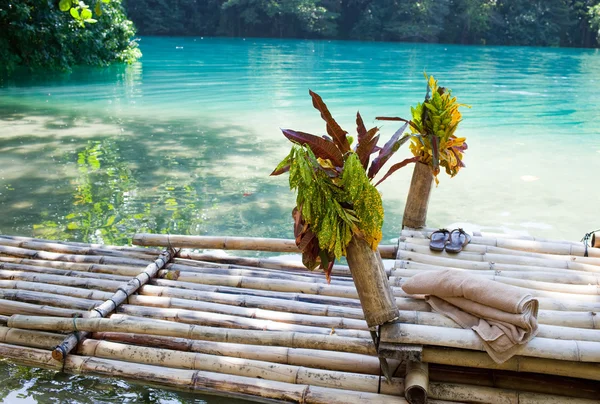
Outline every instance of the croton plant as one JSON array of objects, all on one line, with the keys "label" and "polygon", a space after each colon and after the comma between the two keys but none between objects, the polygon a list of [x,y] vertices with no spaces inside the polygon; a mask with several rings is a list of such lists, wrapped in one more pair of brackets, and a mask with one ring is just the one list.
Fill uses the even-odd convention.
[{"label": "croton plant", "polygon": [[[419,161],[430,165],[435,176],[439,173],[439,166],[443,165],[451,176],[455,175],[462,166],[462,153],[467,147],[464,138],[457,138],[454,133],[461,118],[456,101],[449,90],[438,86],[434,78],[429,76],[427,94],[423,103],[412,109],[413,120],[382,117],[376,119],[406,122],[382,147],[378,146],[380,138],[379,127],[367,129],[359,112],[356,117],[357,143],[353,146],[353,139],[336,121],[319,95],[309,90],[314,107],[318,110],[326,124],[327,135],[319,136],[289,129],[282,129],[283,134],[294,144],[289,154],[279,164],[270,175],[279,175],[289,171],[290,188],[297,191],[296,206],[293,211],[295,241],[302,253],[303,263],[310,270],[323,269],[329,282],[334,261],[346,255],[346,248],[353,236],[363,238],[375,252],[382,237],[381,229],[384,215],[381,196],[375,187],[399,169],[411,163]],[[373,186],[373,180],[396,151],[410,139],[414,156],[392,165],[384,176]]]}]

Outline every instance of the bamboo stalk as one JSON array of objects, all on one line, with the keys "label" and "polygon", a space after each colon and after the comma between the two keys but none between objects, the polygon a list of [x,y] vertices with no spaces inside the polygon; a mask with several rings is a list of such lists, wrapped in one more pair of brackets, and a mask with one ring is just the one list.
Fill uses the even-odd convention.
[{"label": "bamboo stalk", "polygon": [[[187,250],[180,250],[179,259],[175,259],[175,262],[180,262],[177,260],[192,260],[207,263],[238,265],[276,270],[299,271],[306,273],[307,269],[300,261],[289,260],[282,258],[256,258],[229,256],[224,256],[220,254],[208,253],[199,253]],[[351,276],[348,266],[334,265],[332,272],[333,275],[347,276]],[[394,256],[388,258],[395,258],[395,253]]]},{"label": "bamboo stalk", "polygon": [[[186,338],[180,338],[138,334],[106,332],[93,333],[92,338],[100,340],[105,340],[130,344],[175,350],[185,351],[247,359],[251,359],[277,363],[346,372],[379,375],[380,371],[380,363],[377,357],[367,355],[342,352],[272,346],[266,346],[219,342],[191,340]],[[390,359],[391,367],[397,367],[400,363]]]},{"label": "bamboo stalk", "polygon": [[294,348],[318,349],[372,355],[376,355],[376,351],[370,338],[354,338],[337,335],[321,334],[313,334],[285,331],[269,331],[222,328],[193,325],[161,320],[139,318],[113,314],[110,318],[64,318],[12,315],[8,322],[8,327],[45,331],[58,331],[69,332],[77,330],[88,332],[115,332],[136,333],[148,335],[167,336],[199,340],[272,346],[282,346]]},{"label": "bamboo stalk", "polygon": [[54,333],[16,329],[17,328],[0,327],[0,343],[10,344],[43,349],[51,349],[58,344],[64,339],[64,335]]},{"label": "bamboo stalk", "polygon": [[589,399],[598,399],[600,395],[600,384],[594,381],[561,376],[538,374],[512,372],[508,371],[446,366],[435,364],[429,364],[429,374],[431,382],[492,387],[498,389],[522,392],[537,393],[570,397]]},{"label": "bamboo stalk", "polygon": [[403,216],[402,227],[417,228],[425,227],[429,200],[433,182],[433,176],[429,165],[418,161],[414,166],[413,173]]},{"label": "bamboo stalk", "polygon": [[[409,324],[394,323],[382,327],[381,341],[385,343],[427,345],[483,351],[484,349],[482,342],[472,330]],[[518,351],[520,355],[542,358],[586,362],[600,362],[600,343],[588,341],[560,340],[536,337]]]},{"label": "bamboo stalk", "polygon": [[12,257],[0,256],[0,262],[3,262],[33,266],[44,267],[74,271],[87,272],[93,272],[129,276],[134,276],[140,273],[143,268],[124,265],[111,265],[93,264],[56,261],[38,260]]},{"label": "bamboo stalk", "polygon": [[[134,235],[132,242],[134,245],[147,246],[154,246],[202,249],[237,250],[273,252],[292,253],[300,253],[294,239],[261,238],[217,236],[219,237],[205,236],[171,235],[139,233]],[[393,258],[395,254],[395,250],[394,246],[382,246],[382,256],[389,258]]]},{"label": "bamboo stalk", "polygon": [[[258,360],[254,360],[190,352],[186,352],[150,347],[135,346],[112,342],[93,340],[88,339],[81,344],[78,353],[86,356],[120,360],[129,362],[173,368],[179,368],[205,371],[290,383],[366,392],[377,393],[380,381],[378,376],[317,369],[300,366],[279,364]],[[391,383],[381,383],[381,393],[399,396],[403,395],[403,383],[402,379],[394,378]]]},{"label": "bamboo stalk", "polygon": [[[84,272],[67,270],[36,266],[0,262],[0,269],[14,271],[21,271],[33,273],[42,273],[52,275],[57,275],[69,277],[94,278],[95,279],[104,279],[121,281],[125,281],[131,279],[131,276],[126,276],[111,274],[91,272]],[[140,270],[136,273],[139,274]]]},{"label": "bamboo stalk", "polygon": [[544,267],[558,269],[565,269],[589,272],[596,272],[600,271],[600,267],[595,265],[583,264],[571,261],[566,261],[544,260],[535,258],[512,256],[508,256],[500,254],[493,256],[489,254],[482,255],[476,254],[459,254],[453,258],[449,256],[436,255],[427,253],[423,254],[410,251],[399,250],[397,259],[402,260],[415,261],[426,264],[469,269],[485,270],[490,269],[497,270],[502,270],[506,268],[515,268],[514,265],[527,266]]},{"label": "bamboo stalk", "polygon": [[119,313],[137,317],[153,318],[197,325],[254,330],[289,331],[302,333],[330,335],[334,333],[341,336],[356,338],[368,338],[370,335],[368,331],[345,329],[331,329],[334,327],[315,326],[292,323],[281,323],[277,321],[248,318],[230,315],[182,309],[167,309],[151,307],[127,305],[121,305],[118,309]]},{"label": "bamboo stalk", "polygon": [[108,300],[113,294],[109,292],[71,287],[32,282],[9,280],[0,280],[0,289],[11,289],[26,290],[38,292],[51,293],[59,294],[64,296],[68,296],[94,300]]},{"label": "bamboo stalk", "polygon": [[[567,244],[580,245],[580,242],[565,240],[558,240],[535,237],[536,236],[513,234],[506,233],[486,232],[476,231],[472,233],[476,237],[475,241],[479,244],[482,244],[495,245],[495,240],[498,239],[525,240],[529,241],[548,242]],[[440,229],[436,228],[408,229],[406,228],[401,231],[401,236],[413,238],[429,238],[432,232],[439,230]]]},{"label": "bamboo stalk", "polygon": [[[361,310],[360,301],[356,299],[344,298],[320,295],[312,295],[303,293],[289,292],[283,292],[253,289],[245,289],[234,287],[206,285],[188,282],[175,281],[160,279],[153,279],[149,282],[154,286],[174,288],[181,292],[188,291],[198,291],[212,293],[221,293],[238,296],[253,297],[261,297],[307,303],[308,304],[318,304],[338,306],[343,306],[347,308],[355,308]],[[430,311],[430,307],[425,301],[417,299],[405,297],[395,297],[396,303],[400,309],[411,310]]]},{"label": "bamboo stalk", "polygon": [[197,291],[150,285],[146,285],[139,289],[140,294],[146,296],[157,296],[217,303],[244,307],[265,309],[291,313],[306,314],[320,316],[329,316],[359,319],[363,319],[363,314],[360,308],[338,306],[329,304],[307,303],[297,301],[266,297],[242,295],[235,295],[227,293]]},{"label": "bamboo stalk", "polygon": [[9,280],[15,280],[31,282],[35,282],[90,289],[99,289],[103,291],[107,291],[114,292],[123,283],[119,281],[94,279],[90,278],[76,278],[64,276],[54,275],[7,270],[0,270],[0,279]]},{"label": "bamboo stalk", "polygon": [[148,265],[148,260],[121,257],[117,257],[94,255],[86,255],[66,254],[20,248],[0,245],[0,255],[10,256],[31,259],[39,259],[72,262],[85,263],[108,264],[121,265],[144,266]]},{"label": "bamboo stalk", "polygon": [[271,400],[307,404],[339,404],[364,400],[376,404],[392,404],[405,403],[406,401],[396,396],[352,391],[314,386],[293,384],[203,371],[171,368],[83,356],[69,355],[63,364],[53,359],[47,351],[4,344],[0,344],[0,355],[18,362],[58,370],[62,368],[68,373],[84,374],[89,373],[110,376],[116,375],[146,383],[151,383],[166,387],[183,389],[213,394],[225,394],[229,396],[257,400]]},{"label": "bamboo stalk", "polygon": [[352,319],[341,317],[298,314],[269,310],[234,306],[210,302],[188,300],[168,297],[144,296],[130,296],[129,301],[130,305],[147,306],[151,307],[184,309],[191,310],[222,314],[228,314],[256,319],[270,320],[280,322],[341,329],[369,330],[364,320]]},{"label": "bamboo stalk", "polygon": [[4,300],[0,300],[0,314],[3,315],[11,316],[15,314],[42,315],[49,316],[64,317],[87,316],[87,311],[72,309],[59,308],[45,305],[42,306],[34,304],[15,301]]},{"label": "bamboo stalk", "polygon": [[562,404],[566,402],[570,404],[597,404],[599,400],[592,400],[588,399],[518,391],[479,386],[474,386],[461,384],[429,382],[429,394],[432,398],[456,401],[461,402],[493,404]]},{"label": "bamboo stalk", "polygon": [[[144,271],[126,283],[120,285],[112,297],[89,312],[89,316],[93,318],[98,317],[104,317],[114,310],[130,296],[137,291],[140,287],[148,282],[171,258],[176,252],[169,250],[165,250],[161,254],[154,262],[146,266]],[[81,340],[87,337],[87,333],[83,333],[76,330],[76,332],[66,337],[64,341],[55,348],[52,355],[56,360],[64,361],[65,356],[73,350]]]},{"label": "bamboo stalk", "polygon": [[514,356],[502,364],[498,364],[492,360],[487,353],[458,349],[429,346],[423,347],[422,359],[427,362],[446,365],[485,369],[504,370],[516,372],[523,372],[545,374],[586,379],[600,381],[600,363],[588,363],[564,360],[543,359],[539,358],[522,356]]},{"label": "bamboo stalk", "polygon": [[405,391],[404,391],[406,399],[410,404],[426,404],[428,399],[429,379],[429,369],[427,363],[412,361],[408,361],[406,368],[406,376],[404,385]]},{"label": "bamboo stalk", "polygon": [[358,294],[366,322],[369,328],[377,326],[393,320],[399,316],[398,309],[395,303],[394,296],[384,269],[382,260],[379,254],[374,252],[365,240],[353,235],[347,247],[347,258],[349,266],[355,286],[355,290]]},{"label": "bamboo stalk", "polygon": [[593,233],[591,239],[591,247],[596,248],[600,248],[600,237],[596,237],[596,233]]},{"label": "bamboo stalk", "polygon": [[0,237],[0,245],[10,247],[16,247],[26,249],[65,254],[86,255],[101,255],[146,260],[152,260],[157,254],[149,254],[145,252],[109,249],[101,247],[92,247],[89,245],[78,245],[59,243],[47,241],[42,241],[34,239],[26,240],[8,239],[10,238]]},{"label": "bamboo stalk", "polygon": [[131,246],[119,246],[100,244],[89,243],[70,241],[53,240],[20,236],[0,235],[0,238],[4,239],[24,241],[33,241],[51,243],[55,243],[63,245],[68,245],[88,247],[96,249],[104,249],[129,252],[130,251],[157,256],[161,254],[161,250],[152,248]]},{"label": "bamboo stalk", "polygon": [[0,289],[0,299],[7,300],[13,300],[28,303],[47,305],[55,307],[60,307],[69,309],[86,310],[86,311],[91,310],[100,305],[102,302],[98,300],[93,300],[66,296],[57,294],[22,290],[12,290]]},{"label": "bamboo stalk", "polygon": [[[194,273],[220,275],[236,276],[257,277],[265,279],[278,279],[314,283],[326,284],[328,283],[324,275],[320,277],[308,276],[286,272],[281,271],[273,272],[235,268],[228,269],[220,268],[203,268],[188,266],[177,264],[170,264],[167,269],[176,271],[181,275],[182,271],[185,274],[190,274]],[[352,286],[352,279],[341,280],[339,279],[332,279],[330,284],[335,285],[348,286]],[[163,275],[166,271],[162,271]]]},{"label": "bamboo stalk", "polygon": [[428,246],[404,243],[400,243],[396,259],[403,258],[403,251],[416,253],[424,255],[431,255],[445,258],[456,261],[461,260],[465,261],[484,262],[493,262],[509,264],[524,265],[544,266],[556,268],[588,270],[592,272],[596,272],[600,271],[600,259],[596,258],[592,258],[568,256],[555,256],[549,255],[531,256],[527,256],[503,253],[503,254],[492,253],[488,252],[478,253],[461,252],[457,254],[448,253],[447,251],[437,252],[431,251]]}]

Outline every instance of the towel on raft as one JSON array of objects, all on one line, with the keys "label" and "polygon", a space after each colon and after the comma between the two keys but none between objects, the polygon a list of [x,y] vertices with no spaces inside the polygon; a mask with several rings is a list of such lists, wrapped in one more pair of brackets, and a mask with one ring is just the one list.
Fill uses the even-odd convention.
[{"label": "towel on raft", "polygon": [[425,271],[410,278],[402,285],[402,289],[409,294],[426,295],[426,300],[436,312],[446,315],[466,329],[473,329],[483,341],[484,348],[495,362],[502,363],[514,355],[535,336],[538,330],[537,319],[539,304],[526,290],[473,275],[469,275],[467,271],[443,270],[441,271]]}]

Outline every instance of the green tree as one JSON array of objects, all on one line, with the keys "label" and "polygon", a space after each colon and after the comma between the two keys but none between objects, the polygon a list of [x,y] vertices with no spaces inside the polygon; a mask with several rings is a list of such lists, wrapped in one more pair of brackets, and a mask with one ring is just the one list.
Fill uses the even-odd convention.
[{"label": "green tree", "polygon": [[17,2],[7,2],[7,0],[0,0],[0,56],[4,63],[0,64],[0,72],[9,72],[19,65],[35,68],[46,68],[66,70],[76,65],[106,65],[113,62],[131,62],[141,55],[133,38],[135,31],[132,23],[126,17],[119,0],[113,0],[107,4],[103,4],[101,15],[96,15],[97,23],[82,26],[81,21],[60,10],[58,2],[50,0],[24,0]]},{"label": "green tree", "polygon": [[490,25],[490,21],[496,1],[492,0],[450,0],[449,12],[444,25],[443,42],[466,44],[485,44],[485,37]]}]

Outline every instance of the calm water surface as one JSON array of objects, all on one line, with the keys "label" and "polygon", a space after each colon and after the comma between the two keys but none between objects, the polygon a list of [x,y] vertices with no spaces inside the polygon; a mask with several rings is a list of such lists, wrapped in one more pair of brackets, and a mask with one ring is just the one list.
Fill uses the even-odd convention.
[{"label": "calm water surface", "polygon": [[[283,237],[291,237],[290,212],[295,200],[287,187],[287,177],[268,178],[270,172],[290,148],[278,129],[287,127],[323,135],[325,128],[308,95],[309,88],[320,93],[342,126],[353,133],[355,112],[359,109],[367,125],[376,125],[375,115],[409,116],[410,106],[423,99],[425,88],[424,71],[434,75],[472,109],[464,111],[464,121],[458,133],[468,138],[467,167],[452,179],[443,174],[430,202],[428,225],[437,226],[469,225],[473,229],[516,232],[554,238],[578,239],[588,230],[600,227],[598,212],[600,160],[600,102],[595,90],[600,83],[600,52],[592,50],[343,42],[181,38],[142,38],[143,61],[132,66],[101,69],[78,69],[69,74],[35,76],[23,75],[1,83],[0,93],[0,233],[111,243],[126,243],[134,231]],[[111,381],[88,382],[82,378],[60,378],[28,385],[39,376],[21,375],[16,368],[0,367],[23,397],[44,402],[58,399],[40,398],[51,389],[90,389],[97,393],[107,384],[110,392],[126,402],[154,401],[147,394],[163,394]],[[381,185],[386,213],[383,242],[389,242],[398,235],[412,169],[404,169]],[[398,127],[386,122],[381,129],[387,139]],[[64,400],[75,402],[102,402],[101,395],[89,401],[66,395]],[[176,394],[162,400],[186,400]]]}]

